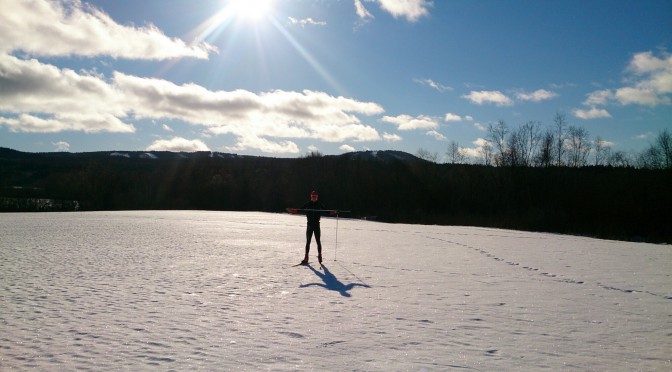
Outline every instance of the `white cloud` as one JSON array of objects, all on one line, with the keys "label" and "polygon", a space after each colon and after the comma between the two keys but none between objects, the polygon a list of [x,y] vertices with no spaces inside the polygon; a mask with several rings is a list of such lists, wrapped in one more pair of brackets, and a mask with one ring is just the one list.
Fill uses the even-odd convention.
[{"label": "white cloud", "polygon": [[207,59],[209,52],[217,50],[213,46],[203,43],[196,45],[187,45],[182,40],[167,37],[155,26],[136,27],[124,26],[117,23],[102,11],[79,0],[65,0],[59,1],[37,0],[27,1],[3,0],[0,15],[0,52],[22,51],[33,56],[108,56],[119,58],[159,60],[182,57],[191,57]]},{"label": "white cloud", "polygon": [[69,152],[70,148],[70,144],[64,141],[59,141],[57,142],[52,142],[52,145],[54,145],[56,149],[56,151],[63,152]]},{"label": "white cloud", "polygon": [[444,119],[444,121],[449,122],[459,122],[463,120],[461,116],[454,114],[450,113],[446,113]]},{"label": "white cloud", "polygon": [[504,94],[499,91],[473,91],[466,95],[461,96],[475,104],[481,105],[489,103],[494,104],[498,106],[509,106],[513,105],[513,100]]},{"label": "white cloud", "polygon": [[516,95],[519,100],[525,101],[538,102],[552,99],[558,96],[558,94],[554,92],[543,89],[540,89],[536,91],[531,93],[520,92]]},{"label": "white cloud", "polygon": [[433,137],[437,140],[441,141],[445,141],[447,139],[446,136],[435,130],[431,130],[431,131],[426,132],[426,135]]},{"label": "white cloud", "polygon": [[651,51],[646,52],[642,52],[635,54],[629,64],[627,70],[639,75],[657,73],[661,71],[670,70],[672,67],[672,55],[668,55],[663,58],[655,57]]},{"label": "white cloud", "polygon": [[472,142],[475,145],[479,148],[482,148],[486,146],[487,145],[491,144],[489,141],[483,138],[477,138],[476,140]]},{"label": "white cloud", "polygon": [[388,116],[384,116],[381,120],[385,122],[393,124],[397,126],[399,130],[431,129],[435,129],[439,127],[438,119],[423,115],[418,116],[414,118],[408,115],[400,115],[395,117]]},{"label": "white cloud", "polygon": [[669,97],[663,96],[660,92],[653,89],[647,84],[641,83],[634,87],[625,87],[617,89],[614,95],[617,101],[624,105],[629,105],[633,104],[654,107],[663,104],[670,104],[671,101]]},{"label": "white cloud", "polygon": [[160,139],[162,140],[157,140],[147,147],[145,151],[163,151],[184,152],[211,151],[206,144],[199,140],[189,140],[179,137],[174,137],[169,140]]},{"label": "white cloud", "polygon": [[611,116],[608,111],[604,109],[600,109],[593,107],[588,110],[582,110],[580,109],[574,110],[574,115],[579,118],[585,120],[603,118],[610,118]]},{"label": "white cloud", "polygon": [[472,148],[462,147],[458,149],[459,153],[465,156],[473,158],[478,158],[482,156],[482,148]]},{"label": "white cloud", "polygon": [[[614,142],[605,140],[602,140],[601,143],[602,146],[605,147],[612,147],[616,144]],[[593,145],[594,145],[598,142],[594,140],[592,141]]]},{"label": "white cloud", "polygon": [[641,140],[649,140],[653,138],[654,137],[654,133],[652,132],[645,132],[647,133],[640,134],[634,137],[634,139]]},{"label": "white cloud", "polygon": [[589,106],[602,105],[606,105],[610,99],[613,99],[613,93],[609,90],[599,90],[588,94],[587,98],[583,104]]},{"label": "white cloud", "polygon": [[182,120],[198,125],[204,125],[214,134],[232,134],[239,137],[239,143],[231,149],[246,149],[253,148],[267,152],[298,153],[298,147],[295,143],[286,141],[274,142],[267,138],[314,138],[329,142],[354,141],[370,141],[381,140],[378,132],[373,128],[363,124],[355,114],[371,115],[383,112],[383,108],[374,103],[358,101],[343,97],[334,97],[325,93],[306,90],[302,92],[274,91],[258,94],[243,90],[231,91],[210,91],[200,86],[189,84],[179,86],[164,80],[141,78],[115,73],[115,82],[133,101],[133,112],[137,117],[154,118],[169,118]]},{"label": "white cloud", "polygon": [[642,52],[634,55],[626,71],[632,75],[627,78],[629,85],[611,90],[600,90],[590,93],[584,104],[587,106],[606,105],[613,101],[623,105],[639,105],[653,107],[672,104],[672,99],[669,94],[672,94],[672,55],[666,54],[662,57],[655,57],[652,52]]},{"label": "white cloud", "polygon": [[339,149],[346,152],[352,152],[356,151],[356,149],[349,145],[346,144],[339,146]]},{"label": "white cloud", "polygon": [[[395,18],[406,18],[407,21],[412,22],[416,22],[422,17],[430,15],[428,8],[434,5],[432,1],[424,0],[365,0],[366,2],[377,3],[382,10],[390,14]],[[362,0],[354,0],[354,4],[357,16],[363,21],[367,22],[375,17],[364,7]]]},{"label": "white cloud", "polygon": [[490,142],[482,138],[479,138],[472,142],[475,147],[468,148],[466,147],[460,147],[459,152],[464,155],[474,158],[478,158],[482,156],[483,150],[485,146],[490,144]]},{"label": "white cloud", "polygon": [[[512,106],[515,100],[500,91],[471,91],[469,94],[461,96],[475,104],[481,105],[486,104],[494,104],[498,106]],[[539,102],[552,99],[558,96],[557,93],[544,89],[540,89],[530,93],[522,91],[515,94],[515,98],[520,101]]]},{"label": "white cloud", "polygon": [[354,0],[354,4],[356,11],[356,13],[360,19],[365,20],[371,19],[374,18],[372,14],[365,8],[362,2],[362,0]]},{"label": "white cloud", "polygon": [[135,129],[132,125],[126,124],[117,118],[109,114],[105,114],[90,116],[59,114],[44,118],[28,114],[21,114],[16,118],[4,117],[0,116],[0,125],[5,125],[11,132],[42,133],[54,133],[66,131],[82,131],[88,133],[108,132],[125,133],[134,133]]},{"label": "white cloud", "polygon": [[385,132],[383,134],[383,139],[388,142],[398,142],[402,140],[403,138],[400,136],[396,134],[392,134]]},{"label": "white cloud", "polygon": [[306,90],[299,92],[283,91],[279,90],[258,94],[243,90],[229,91],[212,91],[194,84],[177,85],[164,80],[135,77],[116,72],[114,80],[117,86],[126,93],[133,105],[133,111],[136,116],[155,119],[166,118],[180,119],[194,124],[205,125],[215,134],[248,134],[253,133],[260,136],[294,138],[317,138],[332,142],[347,140],[367,141],[381,139],[374,128],[364,125],[353,113],[368,115],[383,113],[382,107],[374,103],[357,101],[349,98],[331,96],[326,93]]},{"label": "white cloud", "polygon": [[319,26],[326,26],[327,24],[326,22],[322,21],[316,21],[311,18],[307,18],[299,20],[292,17],[288,17],[290,24],[294,25],[298,25],[302,27],[305,27],[306,25]]},{"label": "white cloud", "polygon": [[476,122],[478,123],[474,123],[474,127],[480,131],[485,131],[488,129],[485,126],[480,123]]},{"label": "white cloud", "polygon": [[443,85],[434,81],[431,79],[414,79],[415,82],[428,86],[439,91],[439,92],[452,91],[453,89],[452,87]]},{"label": "white cloud", "polygon": [[123,94],[98,76],[80,74],[68,69],[59,69],[53,66],[43,64],[35,60],[21,60],[15,57],[0,53],[0,112],[18,114],[18,119],[4,118],[0,123],[9,127],[10,130],[20,132],[58,132],[68,130],[90,132],[111,132],[131,133],[136,130],[132,125],[121,122],[128,112],[125,107]]},{"label": "white cloud", "polygon": [[463,117],[459,115],[451,113],[446,113],[443,121],[450,122],[473,121],[473,117],[469,116],[468,115]]},{"label": "white cloud", "polygon": [[295,154],[300,152],[299,148],[296,143],[289,141],[273,141],[254,135],[243,135],[238,138],[238,141],[235,146],[225,147],[230,151],[257,150],[267,153],[288,153]]},{"label": "white cloud", "polygon": [[402,17],[407,19],[410,22],[414,22],[420,19],[421,17],[429,15],[429,7],[433,6],[432,1],[422,0],[366,0],[369,2],[375,2],[380,5],[381,9],[391,14],[394,18],[398,18]]},{"label": "white cloud", "polygon": [[40,63],[35,60],[23,60],[0,53],[0,113],[10,114],[0,119],[0,123],[13,131],[36,132],[58,132],[66,130],[75,130],[87,132],[134,132],[136,128],[122,120],[146,118],[156,120],[174,119],[205,127],[212,134],[232,134],[239,138],[238,148],[253,148],[287,152],[299,151],[293,142],[272,142],[270,138],[312,138],[330,142],[355,141],[376,141],[381,139],[376,129],[361,122],[358,115],[376,115],[385,112],[381,106],[372,102],[363,102],[342,96],[336,97],[323,92],[311,91],[295,92],[279,90],[257,94],[245,90],[225,91],[212,91],[195,84],[178,85],[165,80],[138,77],[115,72],[109,82],[99,76],[89,75]]},{"label": "white cloud", "polygon": [[162,127],[165,131],[172,132],[173,132],[173,129],[169,126],[167,124],[163,124]]}]

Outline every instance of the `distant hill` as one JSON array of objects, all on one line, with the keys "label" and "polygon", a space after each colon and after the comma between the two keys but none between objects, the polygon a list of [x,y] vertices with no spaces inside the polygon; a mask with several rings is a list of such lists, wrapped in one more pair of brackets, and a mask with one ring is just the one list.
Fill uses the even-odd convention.
[{"label": "distant hill", "polygon": [[436,164],[400,151],[367,151],[325,156],[317,154],[294,159],[247,156],[215,152],[195,152],[113,151],[78,153],[26,153],[0,147],[0,211],[132,210],[137,209],[189,209],[281,212],[286,208],[303,204],[312,190],[317,190],[327,207],[352,211],[351,217],[375,218],[381,221],[429,224],[468,225],[577,234],[619,239],[672,242],[672,171],[599,167],[571,168],[531,168]]},{"label": "distant hill", "polygon": [[[67,158],[92,158],[111,157],[133,159],[196,159],[211,158],[232,159],[255,158],[266,158],[261,157],[209,151],[191,152],[147,151],[107,151],[75,153],[67,152],[56,152],[34,153],[23,152],[7,148],[0,147],[0,158],[31,158],[36,157]],[[382,150],[378,151],[362,151],[345,153],[340,155],[321,155],[317,157],[335,157],[364,160],[374,160],[386,162],[395,161],[410,161],[425,162],[425,160],[421,159],[414,155],[405,152],[392,150]]]}]

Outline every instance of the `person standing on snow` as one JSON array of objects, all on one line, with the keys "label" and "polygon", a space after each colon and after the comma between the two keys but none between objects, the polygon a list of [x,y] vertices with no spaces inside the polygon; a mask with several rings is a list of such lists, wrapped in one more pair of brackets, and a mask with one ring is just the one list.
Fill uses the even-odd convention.
[{"label": "person standing on snow", "polygon": [[[318,251],[318,261],[322,264],[322,247],[320,239],[321,235],[320,220],[322,213],[328,212],[335,215],[335,211],[326,211],[324,205],[318,201],[318,194],[316,191],[312,191],[310,195],[310,200],[299,209],[305,212],[307,219],[306,241],[305,250],[305,256],[301,264],[307,264],[309,259],[309,255],[311,240],[314,234]],[[300,210],[294,209],[287,209],[291,213],[296,213]]]}]

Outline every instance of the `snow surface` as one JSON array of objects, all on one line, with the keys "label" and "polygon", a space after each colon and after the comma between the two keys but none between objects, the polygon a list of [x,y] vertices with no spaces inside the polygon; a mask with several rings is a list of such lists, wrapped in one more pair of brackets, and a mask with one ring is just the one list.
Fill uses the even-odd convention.
[{"label": "snow surface", "polygon": [[[279,214],[188,211],[0,214],[0,369],[87,370],[314,370],[421,371],[470,370],[489,371],[522,370],[668,371],[672,369],[672,255],[670,246],[610,241],[569,236],[480,228],[387,224],[357,220],[322,219],[325,269],[318,265],[293,267],[303,256],[305,217]],[[310,258],[317,260],[314,242]],[[338,244],[335,248],[338,221]]]}]

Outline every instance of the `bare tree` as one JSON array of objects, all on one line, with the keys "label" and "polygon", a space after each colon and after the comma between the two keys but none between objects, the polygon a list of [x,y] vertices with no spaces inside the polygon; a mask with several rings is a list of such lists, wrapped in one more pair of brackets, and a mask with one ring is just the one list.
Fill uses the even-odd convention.
[{"label": "bare tree", "polygon": [[459,143],[453,140],[449,143],[447,152],[446,153],[447,159],[449,164],[455,164],[464,163],[466,159],[465,155],[463,153],[460,148]]},{"label": "bare tree", "polygon": [[482,160],[482,164],[486,166],[491,166],[493,161],[493,147],[489,141],[486,141],[484,145],[481,147],[479,151],[481,155]]},{"label": "bare tree", "polygon": [[536,121],[528,121],[517,130],[518,134],[518,141],[520,160],[521,165],[527,166],[531,166],[534,158],[539,147],[541,136],[540,123]]},{"label": "bare tree", "polygon": [[438,153],[435,152],[433,153],[423,148],[420,148],[416,154],[419,158],[432,162],[436,163],[438,159]]},{"label": "bare tree", "polygon": [[672,169],[672,135],[665,129],[657,135],[655,142],[649,146],[649,148],[645,150],[637,156],[637,166],[642,168],[657,169]]},{"label": "bare tree", "polygon": [[565,153],[565,145],[566,137],[565,128],[567,125],[566,117],[565,114],[558,112],[554,118],[555,130],[555,166],[562,166],[563,162],[563,158]]},{"label": "bare tree", "polygon": [[662,159],[662,164],[665,169],[672,169],[672,134],[666,129],[659,134],[656,140],[656,146],[660,150]]},{"label": "bare tree", "polygon": [[611,149],[608,145],[606,141],[605,141],[599,136],[597,136],[594,141],[595,166],[599,166],[606,165],[610,154]]},{"label": "bare tree", "polygon": [[632,163],[628,154],[622,151],[617,151],[610,154],[608,161],[608,165],[614,167],[629,167],[633,164]]},{"label": "bare tree", "polygon": [[591,148],[590,142],[588,138],[589,134],[587,130],[582,127],[570,126],[567,133],[568,133],[567,147],[569,162],[569,166],[578,167],[585,166],[587,163],[587,158]]},{"label": "bare tree", "polygon": [[494,153],[494,158],[496,166],[501,166],[505,165],[506,157],[507,142],[506,139],[509,132],[508,128],[506,124],[503,120],[499,120],[496,125],[488,124],[488,140],[492,145]]},{"label": "bare tree", "polygon": [[654,169],[659,169],[663,167],[663,156],[661,151],[656,145],[652,145],[637,156],[637,165],[639,168]]},{"label": "bare tree", "polygon": [[548,167],[552,165],[554,160],[555,138],[554,134],[551,130],[547,130],[542,137],[540,142],[539,151],[537,158],[537,164],[543,167]]},{"label": "bare tree", "polygon": [[502,156],[502,166],[518,166],[522,165],[520,160],[521,156],[520,151],[520,139],[518,131],[513,131],[508,135],[506,143],[506,148],[504,153]]}]

